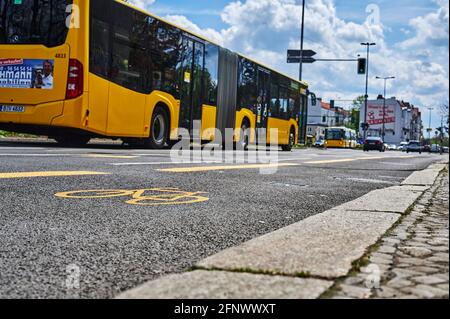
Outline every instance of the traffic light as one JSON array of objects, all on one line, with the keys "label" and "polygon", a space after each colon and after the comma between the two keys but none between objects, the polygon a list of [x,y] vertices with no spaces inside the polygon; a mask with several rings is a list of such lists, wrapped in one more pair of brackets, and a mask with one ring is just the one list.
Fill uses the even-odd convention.
[{"label": "traffic light", "polygon": [[365,74],[366,74],[367,63],[367,59],[365,58],[359,58],[358,61],[358,74],[364,75]]},{"label": "traffic light", "polygon": [[335,107],[335,100],[330,100],[330,105],[331,109],[334,109]]},{"label": "traffic light", "polygon": [[313,93],[311,93],[311,96],[312,106],[316,106],[317,104],[317,98],[315,94]]}]

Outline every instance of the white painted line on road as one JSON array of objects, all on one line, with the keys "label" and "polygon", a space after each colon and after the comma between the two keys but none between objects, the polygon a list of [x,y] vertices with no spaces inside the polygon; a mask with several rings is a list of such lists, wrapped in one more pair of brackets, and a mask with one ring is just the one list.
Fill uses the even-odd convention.
[{"label": "white painted line on road", "polygon": [[182,173],[195,172],[216,171],[229,170],[252,169],[265,169],[283,167],[295,166],[299,166],[301,164],[291,163],[272,163],[270,164],[259,164],[237,165],[215,166],[205,166],[189,167],[175,168],[159,169],[157,170],[163,172]]},{"label": "white painted line on road", "polygon": [[191,164],[204,164],[219,163],[223,163],[221,162],[202,162],[198,161],[194,162],[181,162],[183,161],[175,162],[171,162],[167,161],[167,162],[134,162],[124,163],[110,163],[110,165],[117,166],[137,166],[156,165],[168,165],[175,164],[173,165],[180,164],[186,164],[184,165]]},{"label": "white painted line on road", "polygon": [[352,162],[357,160],[356,158],[352,159],[348,159],[348,158],[346,159],[341,159],[327,160],[313,161],[305,162],[305,164],[324,164],[335,163]]},{"label": "white painted line on road", "polygon": [[27,153],[15,154],[9,153],[11,154],[5,153],[7,154],[1,154],[0,152],[0,156],[5,157],[66,157],[77,156],[74,154],[41,154]]},{"label": "white painted line on road", "polygon": [[83,157],[98,158],[109,158],[126,159],[130,159],[137,158],[140,156],[122,155],[104,154],[87,154],[82,156],[85,156]]}]

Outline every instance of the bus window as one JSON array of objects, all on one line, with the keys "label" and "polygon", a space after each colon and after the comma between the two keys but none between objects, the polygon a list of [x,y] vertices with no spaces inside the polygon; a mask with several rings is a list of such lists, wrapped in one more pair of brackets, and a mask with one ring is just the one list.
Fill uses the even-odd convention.
[{"label": "bus window", "polygon": [[105,78],[107,78],[109,74],[109,41],[110,27],[108,23],[93,18],[91,22],[92,26],[92,30],[90,38],[90,71],[95,74]]},{"label": "bus window", "polygon": [[257,101],[256,68],[255,64],[247,59],[243,58],[240,58],[239,65],[238,103],[237,102],[238,107],[237,110],[245,108],[255,111],[255,107],[257,103]]},{"label": "bus window", "polygon": [[204,73],[205,81],[205,99],[204,103],[211,106],[217,106],[218,77],[219,50],[218,46],[208,43],[207,42],[205,49],[205,69]]},{"label": "bus window", "polygon": [[286,120],[290,119],[289,118],[289,100],[288,91],[287,87],[280,86],[279,93],[280,91],[280,101],[279,118]]},{"label": "bus window", "polygon": [[66,13],[67,6],[72,4],[72,0],[27,0],[17,1],[7,0],[0,2],[0,44],[42,44],[48,47],[53,47],[63,45],[66,39],[68,31],[66,24],[66,19],[70,13]]}]

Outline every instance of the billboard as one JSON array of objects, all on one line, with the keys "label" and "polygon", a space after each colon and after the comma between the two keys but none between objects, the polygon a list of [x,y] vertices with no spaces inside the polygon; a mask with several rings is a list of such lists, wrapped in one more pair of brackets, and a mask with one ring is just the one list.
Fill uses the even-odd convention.
[{"label": "billboard", "polygon": [[0,59],[0,88],[35,89],[53,89],[54,81],[54,60],[30,59],[11,58],[7,59]]},{"label": "billboard", "polygon": [[[383,105],[373,104],[369,104],[368,107],[368,112],[367,116],[369,125],[373,126],[380,125],[380,127],[383,123]],[[391,124],[392,129],[396,121],[395,111],[393,106],[387,105],[386,104],[384,115],[384,123],[387,124]]]}]

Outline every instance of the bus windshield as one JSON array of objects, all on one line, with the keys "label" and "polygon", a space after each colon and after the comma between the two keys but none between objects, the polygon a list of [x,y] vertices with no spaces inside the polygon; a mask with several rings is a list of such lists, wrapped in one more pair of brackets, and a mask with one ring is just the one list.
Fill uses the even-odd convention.
[{"label": "bus windshield", "polygon": [[67,6],[71,5],[73,0],[0,0],[0,44],[41,44],[50,47],[54,47],[64,44],[68,31],[66,24],[66,20],[70,13]]},{"label": "bus windshield", "polygon": [[345,135],[344,131],[340,129],[339,130],[335,129],[336,130],[327,130],[326,137],[327,140],[339,140],[344,139]]}]

